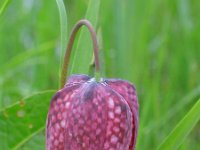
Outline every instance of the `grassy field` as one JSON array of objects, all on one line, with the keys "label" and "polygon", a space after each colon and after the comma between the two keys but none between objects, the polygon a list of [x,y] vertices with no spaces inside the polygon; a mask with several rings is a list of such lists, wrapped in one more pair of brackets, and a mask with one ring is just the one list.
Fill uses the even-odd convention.
[{"label": "grassy field", "polygon": [[[181,150],[200,150],[200,107],[198,99],[200,98],[200,0],[168,0],[164,1],[158,0],[64,0],[66,13],[61,0],[12,0],[1,0],[0,3],[0,150],[10,150],[14,149],[27,150],[41,150],[45,149],[45,142],[44,131],[47,112],[50,100],[52,96],[59,87],[60,70],[65,48],[67,43],[68,36],[74,24],[80,19],[85,18],[89,19],[96,28],[100,49],[102,72],[103,77],[110,78],[120,78],[129,80],[136,86],[140,105],[140,119],[139,134],[137,144],[137,150],[172,150],[176,149]],[[83,29],[77,39],[71,59],[70,74],[75,73],[93,74],[92,55],[92,44],[87,30]]]}]

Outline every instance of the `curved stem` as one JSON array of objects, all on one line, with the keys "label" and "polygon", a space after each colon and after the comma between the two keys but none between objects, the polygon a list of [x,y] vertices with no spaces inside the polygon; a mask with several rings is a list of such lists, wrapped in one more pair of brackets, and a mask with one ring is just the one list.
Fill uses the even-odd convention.
[{"label": "curved stem", "polygon": [[95,61],[95,70],[97,75],[99,76],[100,68],[99,59],[98,50],[99,52],[97,41],[96,34],[94,29],[92,25],[88,20],[84,19],[82,20],[81,20],[76,24],[72,30],[67,47],[66,52],[64,58],[64,60],[61,73],[60,87],[61,89],[64,85],[68,74],[68,67],[71,53],[74,41],[77,33],[81,26],[82,27],[84,25],[89,29],[91,37],[92,37],[93,46]]}]

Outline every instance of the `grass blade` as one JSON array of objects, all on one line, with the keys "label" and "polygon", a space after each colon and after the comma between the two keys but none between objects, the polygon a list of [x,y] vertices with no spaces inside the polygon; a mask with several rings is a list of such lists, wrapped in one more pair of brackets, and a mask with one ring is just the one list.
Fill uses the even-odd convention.
[{"label": "grass blade", "polygon": [[200,98],[192,108],[179,123],[175,128],[168,136],[164,141],[159,147],[158,150],[175,150],[179,147],[186,137],[190,132],[199,120],[200,118]]},{"label": "grass blade", "polygon": [[[92,49],[92,44],[90,35],[87,29],[83,28],[85,29],[81,29],[80,36],[79,36],[77,45],[75,51],[74,56],[71,60],[72,68],[71,66],[70,74],[79,73],[83,73],[88,74],[89,70],[89,66],[90,66],[93,54]],[[95,29],[97,25],[97,24],[99,8],[100,8],[100,0],[90,0],[89,3],[86,14],[85,18],[89,20],[92,24]]]},{"label": "grass blade", "polygon": [[60,52],[61,58],[60,64],[59,75],[59,79],[61,76],[60,71],[62,67],[62,63],[64,56],[64,52],[66,48],[67,42],[67,30],[68,26],[67,21],[67,15],[65,6],[63,0],[56,0],[59,11],[60,23],[61,39],[61,54]]},{"label": "grass blade", "polygon": [[1,7],[0,10],[0,17],[2,15],[8,6],[8,4],[12,1],[10,0],[5,0],[5,1]]},{"label": "grass blade", "polygon": [[47,53],[47,51],[52,50],[55,46],[55,41],[48,41],[50,42],[46,42],[42,44],[37,47],[31,49],[21,53],[17,55],[12,58],[6,63],[0,66],[0,77],[5,76],[6,73],[10,71],[8,68],[12,68],[13,69],[18,67],[23,64],[30,59],[37,56]]}]

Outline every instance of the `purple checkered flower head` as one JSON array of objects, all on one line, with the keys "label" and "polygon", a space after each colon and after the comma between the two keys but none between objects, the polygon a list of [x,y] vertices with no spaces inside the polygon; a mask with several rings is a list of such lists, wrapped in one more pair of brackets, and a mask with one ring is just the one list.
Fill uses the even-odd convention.
[{"label": "purple checkered flower head", "polygon": [[[95,78],[85,75],[73,75],[69,77],[66,83],[62,85],[62,87],[52,98],[47,118],[46,133],[46,150],[135,150],[138,128],[138,102],[135,87],[129,82],[124,80],[100,78],[98,74]],[[96,70],[97,74],[99,69],[96,35],[90,23],[86,20],[80,20],[71,33],[71,39],[67,49],[67,56],[70,55],[71,48],[69,45],[73,45],[74,38],[77,31],[82,25],[86,25],[90,30],[93,40]],[[65,68],[67,68],[68,62],[64,62],[63,69],[63,73],[66,74]],[[63,75],[61,79],[61,84],[65,80]]]}]

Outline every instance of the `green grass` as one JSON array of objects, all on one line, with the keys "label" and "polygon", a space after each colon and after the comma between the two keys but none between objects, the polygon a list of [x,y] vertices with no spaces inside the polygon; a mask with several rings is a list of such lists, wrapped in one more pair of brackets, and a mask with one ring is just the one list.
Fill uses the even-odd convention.
[{"label": "green grass", "polygon": [[193,107],[188,113],[175,128],[164,141],[159,147],[158,150],[178,149],[180,145],[181,145],[193,128],[199,120],[200,118],[200,98]]},{"label": "green grass", "polygon": [[[50,99],[54,92],[42,92],[51,89],[57,89],[59,85],[59,76],[63,55],[67,42],[68,36],[74,24],[80,19],[86,18],[90,20],[96,29],[100,46],[101,63],[103,76],[107,78],[121,78],[129,80],[136,86],[140,105],[140,119],[139,134],[137,144],[137,150],[171,150],[175,149],[182,150],[200,150],[200,131],[199,112],[200,82],[200,15],[199,11],[200,7],[200,1],[196,0],[170,0],[166,1],[150,0],[128,0],[124,1],[120,0],[82,0],[76,1],[68,0],[64,0],[65,8],[61,0],[54,1],[42,0],[34,0],[18,1],[2,0],[0,3],[0,139],[5,139],[0,141],[0,149],[8,150],[12,149],[33,150],[31,149],[43,150],[45,145],[44,136],[44,131],[46,115]],[[77,37],[72,55],[70,73],[88,73],[92,74],[92,43],[87,31],[84,27]],[[27,115],[23,118],[16,118],[17,112],[23,109]],[[26,102],[23,107],[20,106],[21,102]],[[35,126],[31,126],[29,122],[34,122]]]}]

